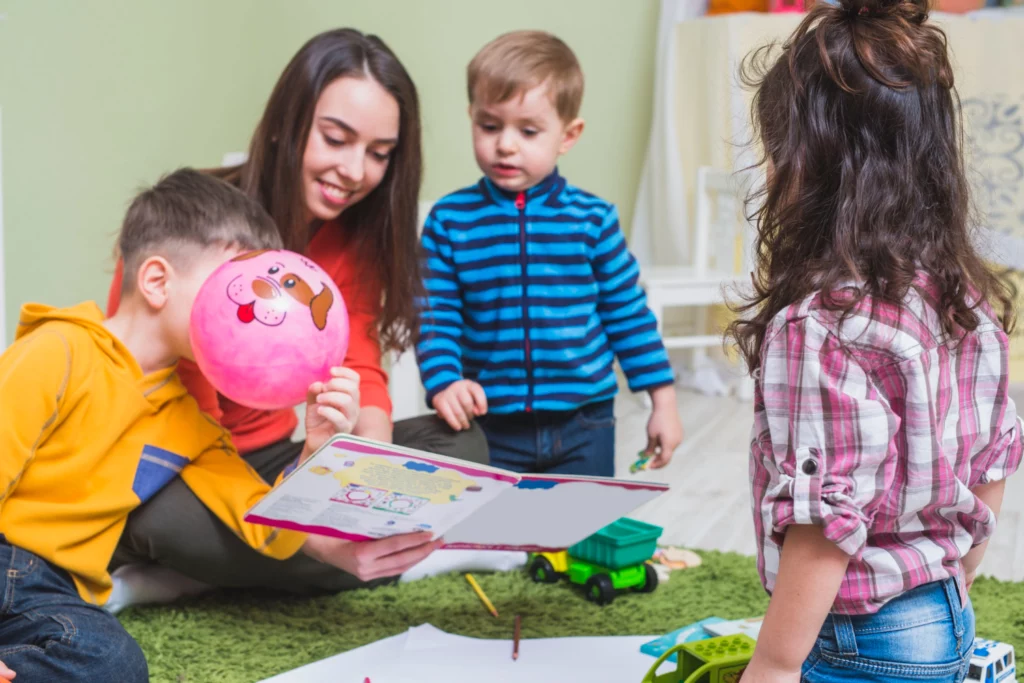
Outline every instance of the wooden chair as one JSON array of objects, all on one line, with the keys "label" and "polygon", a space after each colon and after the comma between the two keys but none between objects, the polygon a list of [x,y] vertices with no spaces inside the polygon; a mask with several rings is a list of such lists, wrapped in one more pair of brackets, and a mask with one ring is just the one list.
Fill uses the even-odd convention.
[{"label": "wooden chair", "polygon": [[[751,251],[753,242],[753,230],[743,215],[744,176],[709,167],[700,167],[697,173],[696,196],[696,215],[692,243],[692,261],[690,265],[645,267],[641,271],[641,282],[647,293],[648,304],[658,323],[659,331],[664,331],[665,309],[676,307],[692,307],[697,309],[693,332],[663,337],[666,349],[691,349],[694,368],[698,369],[706,363],[706,349],[722,345],[722,334],[707,331],[708,308],[724,304],[729,293],[749,286],[749,274],[752,269]],[[742,396],[752,396],[753,383],[748,379],[742,382],[737,393]]]}]

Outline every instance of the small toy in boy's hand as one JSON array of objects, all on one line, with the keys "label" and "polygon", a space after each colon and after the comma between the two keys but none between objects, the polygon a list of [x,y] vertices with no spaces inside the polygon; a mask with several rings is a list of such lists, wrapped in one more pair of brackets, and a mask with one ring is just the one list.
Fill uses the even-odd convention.
[{"label": "small toy in boy's hand", "polygon": [[646,451],[640,451],[638,454],[638,458],[629,468],[630,473],[634,474],[648,469],[651,457],[644,452]]}]

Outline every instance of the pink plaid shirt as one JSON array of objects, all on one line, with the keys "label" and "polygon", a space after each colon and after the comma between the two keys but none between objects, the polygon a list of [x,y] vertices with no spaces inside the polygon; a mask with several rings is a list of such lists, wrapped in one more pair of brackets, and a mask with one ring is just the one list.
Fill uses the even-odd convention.
[{"label": "pink plaid shirt", "polygon": [[972,494],[970,487],[1004,478],[1018,469],[1023,454],[1021,428],[1013,401],[1008,396],[1008,339],[988,306],[979,307],[980,326],[957,346],[945,341],[927,278],[922,276],[902,306],[875,302],[865,300],[839,327],[837,314],[824,308],[819,293],[782,311],[769,327],[762,350],[762,365],[756,389],[750,465],[754,519],[758,543],[758,567],[765,588],[771,593],[776,581],[784,532],[789,525],[819,525],[827,537],[852,558],[832,610],[844,614],[873,614],[889,600],[917,586],[956,576],[962,587],[960,560],[970,548],[992,535],[996,520],[991,510]]}]

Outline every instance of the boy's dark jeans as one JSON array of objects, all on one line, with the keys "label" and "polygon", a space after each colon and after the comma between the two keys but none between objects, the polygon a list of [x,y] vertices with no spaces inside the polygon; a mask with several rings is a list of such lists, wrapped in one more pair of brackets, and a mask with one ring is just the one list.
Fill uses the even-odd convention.
[{"label": "boy's dark jeans", "polygon": [[82,600],[68,574],[28,551],[11,545],[0,535],[0,589],[3,593],[0,608],[0,660],[16,672],[18,683],[53,682],[96,682],[141,683],[149,680],[147,664],[141,649],[113,615]]},{"label": "boy's dark jeans", "polygon": [[575,411],[518,413],[509,415],[487,414],[477,419],[487,437],[491,465],[516,472],[614,477],[615,443],[615,422],[613,400],[608,400],[585,405]]}]

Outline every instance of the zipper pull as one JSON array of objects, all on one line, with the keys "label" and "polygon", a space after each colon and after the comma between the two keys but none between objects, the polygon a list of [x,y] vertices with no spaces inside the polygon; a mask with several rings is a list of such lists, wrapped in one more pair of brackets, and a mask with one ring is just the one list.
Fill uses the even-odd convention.
[{"label": "zipper pull", "polygon": [[520,191],[517,196],[515,200],[515,205],[517,209],[521,211],[525,209],[526,203],[526,196],[524,191]]}]

